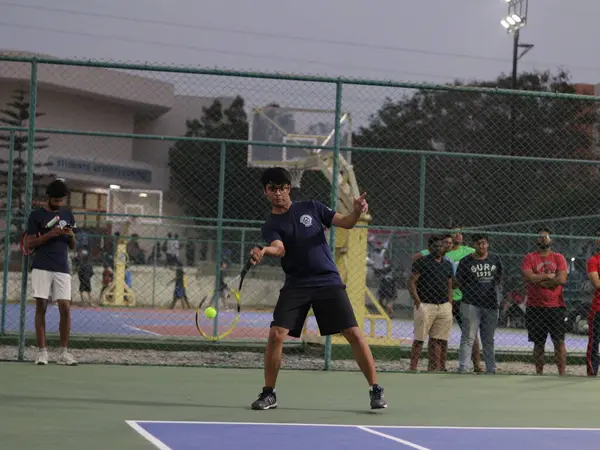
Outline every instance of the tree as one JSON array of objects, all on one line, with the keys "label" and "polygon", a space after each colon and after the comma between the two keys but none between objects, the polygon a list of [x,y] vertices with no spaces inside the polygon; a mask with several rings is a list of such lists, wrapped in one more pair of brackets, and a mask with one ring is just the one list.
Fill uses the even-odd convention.
[{"label": "tree", "polygon": [[[476,92],[470,93],[447,90],[421,90],[396,102],[386,101],[367,127],[362,127],[353,138],[353,146],[518,156],[538,156],[548,158],[592,158],[592,135],[588,127],[595,122],[594,102],[563,100],[549,97],[513,96]],[[581,173],[582,168],[549,163],[504,161],[491,159],[444,157],[427,157],[426,210],[425,227],[446,227],[452,222],[477,225],[541,218],[580,212],[581,203],[597,204],[599,199],[592,189],[596,181],[590,176]],[[420,157],[392,153],[354,152],[353,162],[361,188],[372,193],[385,191],[385,195],[370,195],[376,224],[415,226],[418,222]],[[518,81],[519,89],[544,92],[575,93],[568,73],[561,71],[554,75],[549,72],[531,72],[520,74]],[[476,87],[510,89],[510,77],[502,75],[495,81],[475,83]]]},{"label": "tree", "polygon": [[[14,135],[14,149],[13,194],[12,203],[21,212],[24,208],[26,184],[27,160],[26,156],[29,140],[28,133],[24,131],[16,131]],[[30,106],[28,93],[22,89],[16,89],[13,93],[10,100],[4,109],[0,110],[0,124],[11,127],[20,128],[27,128],[29,124],[29,110]],[[33,181],[33,196],[39,196],[40,191],[50,175],[34,174]],[[39,150],[49,147],[44,144],[49,137],[35,135],[34,150]],[[10,132],[1,132],[0,137],[0,148],[9,149],[10,145]],[[8,175],[8,160],[0,160],[2,167],[0,171],[5,185]],[[2,196],[3,203],[7,204],[7,191],[3,191]],[[44,163],[37,163],[33,166],[37,168],[49,165]],[[45,116],[44,112],[36,112],[36,117]]]},{"label": "tree", "polygon": [[[175,199],[187,215],[197,217],[216,218],[218,214],[220,143],[177,141],[170,150],[169,165],[171,172],[171,188]],[[260,219],[264,217],[265,204],[258,188],[258,171],[247,168],[247,145],[227,144],[226,159],[224,217],[233,218]],[[220,101],[215,100],[211,106],[203,109],[202,118],[186,120],[186,137],[200,137],[239,140],[248,140],[248,124],[243,99],[237,96],[228,108],[224,108]]]}]

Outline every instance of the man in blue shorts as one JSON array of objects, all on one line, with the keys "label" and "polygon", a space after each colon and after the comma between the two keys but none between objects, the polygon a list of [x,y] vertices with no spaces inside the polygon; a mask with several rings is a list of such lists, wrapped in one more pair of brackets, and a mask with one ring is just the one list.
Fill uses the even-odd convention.
[{"label": "man in blue shorts", "polygon": [[45,319],[47,304],[50,298],[57,303],[60,315],[59,329],[60,335],[60,349],[57,364],[72,366],[77,365],[77,360],[67,351],[71,322],[70,308],[71,298],[71,279],[68,255],[68,249],[74,249],[76,245],[74,230],[75,226],[75,221],[71,210],[62,207],[69,192],[65,183],[58,179],[48,185],[46,191],[48,199],[47,204],[31,212],[28,219],[27,234],[27,248],[34,251],[31,278],[34,297],[36,301],[35,330],[39,350],[35,362],[39,365],[48,365],[48,356],[46,347],[45,324]]},{"label": "man in blue shorts", "polygon": [[259,398],[250,406],[257,411],[277,408],[275,385],[281,362],[283,344],[286,336],[299,337],[311,306],[322,336],[341,333],[348,341],[352,348],[354,356],[369,385],[370,405],[372,409],[387,408],[382,387],[378,385],[375,364],[370,350],[359,328],[346,290],[331,254],[325,235],[325,229],[334,226],[346,229],[353,228],[362,214],[369,209],[364,194],[353,201],[353,212],[345,216],[330,209],[318,201],[292,201],[290,197],[291,179],[290,173],[285,168],[270,168],[263,173],[261,180],[265,194],[272,207],[271,215],[262,227],[262,236],[268,245],[263,248],[255,248],[251,251],[253,264],[258,264],[266,256],[281,258],[281,266],[287,277],[274,310],[265,355],[265,384]]}]

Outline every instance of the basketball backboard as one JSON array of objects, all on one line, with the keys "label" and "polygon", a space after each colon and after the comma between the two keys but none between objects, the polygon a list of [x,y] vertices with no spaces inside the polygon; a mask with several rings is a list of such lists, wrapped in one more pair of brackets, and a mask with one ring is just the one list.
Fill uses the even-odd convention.
[{"label": "basketball backboard", "polygon": [[[280,144],[275,146],[257,145],[250,144],[248,150],[248,167],[267,167],[280,166],[302,170],[319,170],[318,166],[309,164],[310,157],[314,155],[327,156],[332,154],[332,148],[334,144],[336,115],[335,111],[310,109],[288,108],[270,105],[265,107],[253,108],[250,116],[249,131],[249,140],[255,142],[266,142]],[[351,147],[352,135],[352,125],[350,113],[342,113],[340,120],[340,147]],[[351,151],[342,151],[341,156],[350,164]],[[306,144],[307,148],[289,147],[289,143],[296,144]]]},{"label": "basketball backboard", "polygon": [[159,190],[119,189],[111,189],[108,190],[107,199],[107,220],[110,222],[126,222],[133,216],[137,218],[137,223],[158,224],[162,223],[162,214],[163,192]]}]

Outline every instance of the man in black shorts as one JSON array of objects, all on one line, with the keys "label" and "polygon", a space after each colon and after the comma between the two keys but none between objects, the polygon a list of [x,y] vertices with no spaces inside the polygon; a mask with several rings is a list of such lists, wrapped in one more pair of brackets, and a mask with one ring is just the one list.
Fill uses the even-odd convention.
[{"label": "man in black shorts", "polygon": [[312,307],[322,336],[341,333],[351,345],[354,356],[370,387],[370,404],[372,409],[387,408],[382,387],[378,385],[375,364],[370,350],[359,328],[349,299],[326,240],[325,229],[335,226],[347,229],[353,228],[361,216],[368,208],[364,195],[354,200],[352,213],[346,216],[333,211],[318,201],[292,201],[290,197],[291,179],[290,173],[285,168],[269,168],[262,174],[261,181],[267,198],[272,204],[271,215],[262,228],[262,235],[268,246],[262,248],[255,248],[251,251],[253,264],[257,264],[266,256],[281,258],[281,265],[287,277],[274,310],[265,355],[265,385],[257,400],[250,406],[256,411],[277,408],[275,385],[281,362],[283,344],[286,336],[300,337],[307,314]]},{"label": "man in black shorts", "polygon": [[522,272],[527,285],[527,296],[526,323],[529,341],[534,344],[533,354],[536,372],[539,375],[543,374],[545,359],[545,345],[549,334],[554,346],[556,364],[560,376],[565,375],[566,368],[565,325],[567,316],[563,288],[567,281],[568,268],[564,255],[552,250],[551,231],[545,227],[538,229],[537,251],[526,254],[522,263]]}]

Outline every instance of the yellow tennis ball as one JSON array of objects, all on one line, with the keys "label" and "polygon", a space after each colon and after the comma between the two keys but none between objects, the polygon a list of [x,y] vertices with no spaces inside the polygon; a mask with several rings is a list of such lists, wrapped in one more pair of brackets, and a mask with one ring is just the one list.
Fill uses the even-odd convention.
[{"label": "yellow tennis ball", "polygon": [[215,308],[213,307],[207,307],[205,311],[205,317],[211,319],[216,317],[217,316],[217,312]]}]

